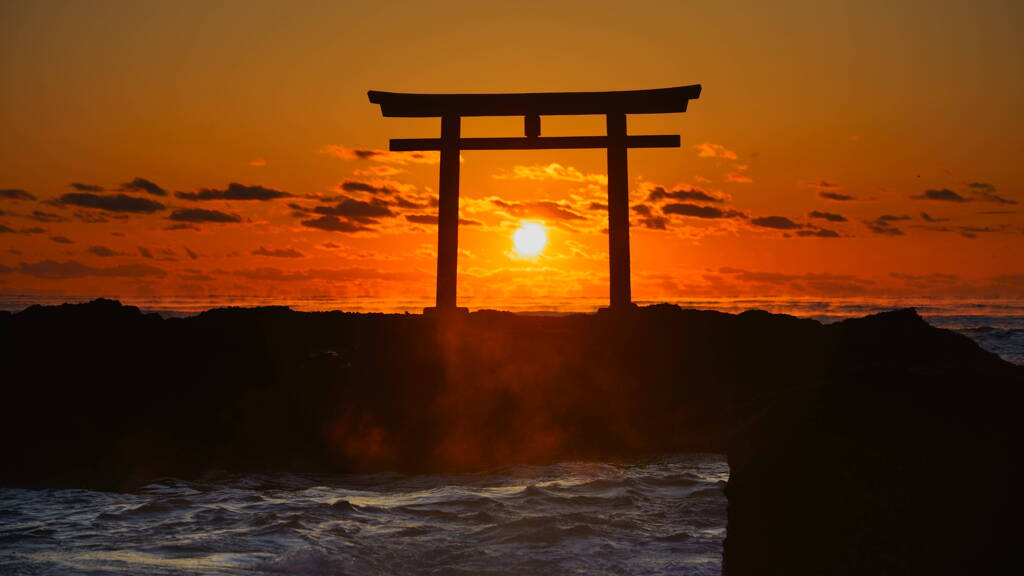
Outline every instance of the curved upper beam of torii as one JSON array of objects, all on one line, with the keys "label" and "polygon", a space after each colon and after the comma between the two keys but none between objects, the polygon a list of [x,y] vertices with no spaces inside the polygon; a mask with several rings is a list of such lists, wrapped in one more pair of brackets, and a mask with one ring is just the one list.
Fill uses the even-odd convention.
[{"label": "curved upper beam of torii", "polygon": [[[700,98],[701,85],[691,85],[660,89],[602,92],[523,93],[501,94],[417,94],[369,91],[368,96],[371,103],[380,105],[383,117],[441,117],[441,138],[391,139],[391,151],[440,151],[438,254],[436,306],[424,312],[451,312],[462,310],[456,306],[459,178],[459,151],[464,150],[485,150],[607,148],[610,282],[610,309],[614,311],[631,309],[627,148],[680,147],[679,135],[651,135],[629,136],[626,132],[626,114],[677,113],[686,111],[689,100]],[[606,115],[607,133],[603,136],[540,137],[540,117],[544,115]],[[524,137],[481,138],[461,138],[461,120],[462,116],[524,116]]]}]

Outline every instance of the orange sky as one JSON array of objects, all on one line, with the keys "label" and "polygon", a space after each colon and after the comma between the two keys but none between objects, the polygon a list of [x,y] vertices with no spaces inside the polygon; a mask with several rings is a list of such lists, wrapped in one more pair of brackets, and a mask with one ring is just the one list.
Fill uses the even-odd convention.
[{"label": "orange sky", "polygon": [[[433,297],[437,168],[432,159],[385,152],[388,138],[436,137],[439,120],[386,119],[366,100],[367,89],[418,92],[494,92],[641,89],[700,83],[704,91],[685,114],[630,117],[630,133],[681,134],[683,148],[630,151],[633,295],[636,300],[748,296],[914,296],[1024,297],[1024,122],[1017,107],[1024,99],[1024,5],[1017,2],[774,2],[770,3],[594,2],[372,2],[293,6],[274,2],[5,2],[0,5],[0,81],[0,293],[133,298],[147,296],[368,297],[428,303]],[[607,294],[604,151],[463,152],[460,298],[473,305],[499,307],[509,299],[603,297]],[[544,221],[550,230],[548,247],[535,259],[515,256],[511,234],[522,220]],[[602,117],[544,118],[543,135],[600,134]],[[522,136],[521,118],[464,120],[466,136]]]}]

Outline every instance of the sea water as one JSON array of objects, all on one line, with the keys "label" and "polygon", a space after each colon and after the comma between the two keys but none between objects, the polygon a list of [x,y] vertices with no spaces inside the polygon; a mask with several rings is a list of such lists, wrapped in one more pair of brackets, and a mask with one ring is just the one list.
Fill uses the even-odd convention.
[{"label": "sea water", "polygon": [[719,574],[726,527],[726,501],[723,490],[729,475],[724,455],[690,454],[619,463],[566,462],[549,466],[516,466],[479,474],[402,476],[390,474],[315,475],[212,475],[195,481],[161,479],[134,491],[120,493],[61,489],[0,489],[0,574],[232,575],[236,574],[329,575],[526,575],[571,574],[604,575]]}]

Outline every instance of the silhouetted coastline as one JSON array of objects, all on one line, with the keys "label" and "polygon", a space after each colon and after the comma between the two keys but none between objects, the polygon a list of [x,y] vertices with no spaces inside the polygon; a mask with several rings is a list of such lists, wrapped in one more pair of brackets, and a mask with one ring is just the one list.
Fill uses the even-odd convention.
[{"label": "silhouetted coastline", "polygon": [[[1011,529],[1020,504],[1011,484],[1019,444],[1014,424],[1024,381],[1024,368],[1007,363],[960,335],[931,327],[909,308],[829,325],[756,311],[736,315],[652,305],[627,315],[522,316],[486,310],[449,320],[412,315],[301,313],[282,308],[216,309],[191,318],[164,319],[106,299],[86,304],[30,308],[17,314],[0,313],[0,338],[5,375],[3,482],[12,485],[124,488],[157,476],[191,476],[210,469],[332,471],[364,470],[445,471],[572,459],[615,459],[656,452],[727,452],[731,469],[725,573],[989,573],[1012,559]],[[807,482],[792,483],[793,470],[805,470]]]}]

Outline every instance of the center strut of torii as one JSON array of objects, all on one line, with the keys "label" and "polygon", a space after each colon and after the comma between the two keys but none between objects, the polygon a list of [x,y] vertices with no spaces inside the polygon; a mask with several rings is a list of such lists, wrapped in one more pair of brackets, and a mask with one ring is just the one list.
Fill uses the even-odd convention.
[{"label": "center strut of torii", "polygon": [[[460,310],[456,304],[458,239],[460,150],[496,150],[605,148],[607,152],[608,180],[608,220],[611,311],[631,308],[627,148],[680,147],[679,135],[627,135],[626,114],[685,113],[689,100],[699,98],[701,85],[692,85],[662,89],[604,92],[527,93],[499,94],[414,94],[368,91],[369,102],[380,105],[384,117],[441,117],[441,138],[390,139],[390,151],[440,151],[440,164],[436,306],[424,311],[442,313]],[[541,137],[541,115],[606,115],[606,136]],[[462,116],[523,116],[525,137],[462,138],[460,133]]]}]

